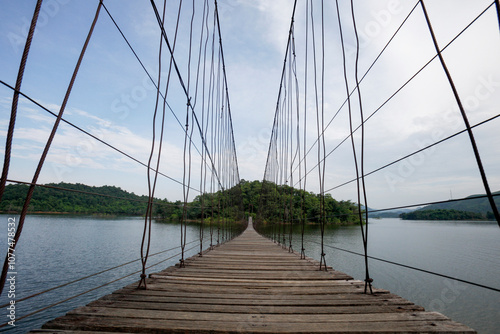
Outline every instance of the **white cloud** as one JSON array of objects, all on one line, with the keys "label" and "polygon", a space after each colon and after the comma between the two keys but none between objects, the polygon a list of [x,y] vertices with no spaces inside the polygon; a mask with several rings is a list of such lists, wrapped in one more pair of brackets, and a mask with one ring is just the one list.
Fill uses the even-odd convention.
[{"label": "white cloud", "polygon": [[286,45],[287,37],[290,26],[290,22],[293,6],[293,2],[285,0],[277,0],[273,1],[261,0],[254,1],[250,0],[241,0],[240,3],[245,6],[256,9],[260,12],[257,22],[255,22],[263,39],[266,40],[279,51],[283,52]]}]

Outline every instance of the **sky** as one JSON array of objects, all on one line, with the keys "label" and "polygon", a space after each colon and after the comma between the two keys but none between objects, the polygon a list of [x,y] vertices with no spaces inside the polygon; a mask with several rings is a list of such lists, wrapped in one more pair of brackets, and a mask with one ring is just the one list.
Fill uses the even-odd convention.
[{"label": "sky", "polygon": [[[360,84],[365,117],[377,111],[366,123],[365,172],[369,172],[464,129],[464,123],[440,63],[436,58],[400,91],[399,88],[436,55],[421,9],[419,5]],[[247,180],[262,180],[277,101],[293,6],[293,0],[218,0],[219,13],[240,178]],[[100,16],[63,117],[145,163],[151,146],[152,122],[156,93],[147,76],[104,10]],[[378,209],[458,198],[484,192],[467,134],[461,134],[448,141],[366,177],[368,206]],[[43,5],[28,61],[21,91],[54,112],[58,111],[78,56],[93,18],[98,1],[45,0]],[[496,7],[492,6],[443,52],[472,126],[500,113],[500,37]],[[38,183],[60,182],[83,183],[95,186],[114,185],[139,195],[147,194],[146,168],[65,124],[61,124]],[[334,2],[328,0],[325,4],[325,94],[322,99],[327,121],[337,115],[325,132],[327,152],[333,151],[326,160],[325,188],[335,199],[356,201],[356,183],[339,186],[355,177],[353,155],[349,140],[338,146],[349,134],[348,108],[341,107],[346,98],[340,37]],[[360,44],[358,71],[362,77],[415,5],[416,1],[379,0],[353,2]],[[26,99],[20,99],[9,179],[30,181],[55,118]],[[149,1],[105,0],[105,4],[154,78],[158,75],[159,30]],[[14,86],[27,30],[36,0],[0,1],[0,80]],[[491,1],[429,0],[425,2],[439,45],[444,47],[477,16],[490,5]],[[492,191],[500,191],[500,120],[496,119],[473,129]],[[161,172],[177,180],[182,180],[183,130],[170,114],[167,121]],[[346,53],[347,74],[350,87],[354,87],[356,45],[349,2],[339,1]],[[305,1],[298,1],[294,26],[298,78],[305,79]],[[185,0],[175,56],[182,74],[187,79],[188,30],[193,2]],[[13,91],[0,84],[0,152],[2,162]],[[307,109],[306,143],[309,148],[317,138],[311,93],[306,98],[302,87],[298,96]],[[173,200],[182,199],[182,186],[165,178],[160,178],[156,196]],[[178,86],[173,85],[168,102],[179,117],[185,116],[186,102]],[[166,32],[173,37],[177,1],[168,1]],[[307,177],[307,190],[318,193],[319,189],[317,170],[311,170]],[[320,38],[320,2],[314,0],[316,38]],[[314,146],[306,160],[309,170],[318,162]],[[202,11],[203,1],[195,0],[196,18]],[[307,67],[310,93],[313,71],[310,63]],[[359,110],[354,108],[354,126],[359,125]],[[198,168],[193,174],[193,184],[199,183]],[[193,165],[199,166],[201,160],[194,154]],[[358,132],[355,136],[359,156],[360,138]],[[353,105],[358,106],[358,99],[353,97]]]}]

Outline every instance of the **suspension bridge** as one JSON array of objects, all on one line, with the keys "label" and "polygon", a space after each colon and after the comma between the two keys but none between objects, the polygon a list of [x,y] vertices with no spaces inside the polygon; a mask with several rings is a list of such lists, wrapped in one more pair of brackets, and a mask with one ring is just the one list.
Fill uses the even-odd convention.
[{"label": "suspension bridge", "polygon": [[475,333],[469,328],[453,321],[436,312],[425,312],[422,308],[387,291],[376,289],[370,294],[364,293],[364,282],[355,280],[343,273],[330,268],[326,271],[318,270],[319,262],[309,259],[301,259],[300,254],[290,252],[256,233],[250,223],[243,234],[213,250],[187,260],[185,268],[173,267],[159,273],[151,274],[147,281],[148,290],[139,290],[136,285],[129,286],[88,305],[70,312],[65,316],[48,322],[41,331],[32,331],[32,333],[89,331],[94,332],[145,332],[150,333],[167,332],[220,333],[248,332],[255,333],[315,333],[380,332]]},{"label": "suspension bridge", "polygon": [[[431,312],[386,290],[376,288],[376,279],[370,276],[369,231],[370,184],[378,176],[393,186],[398,180],[380,173],[457,139],[468,145],[478,185],[489,204],[492,217],[500,224],[500,218],[493,191],[498,176],[487,172],[498,166],[494,158],[484,158],[476,133],[495,124],[500,114],[484,97],[481,112],[470,117],[470,109],[478,108],[462,95],[445,52],[455,46],[464,34],[473,34],[478,24],[498,33],[500,22],[500,2],[488,1],[442,46],[436,35],[425,1],[415,1],[362,73],[359,66],[361,47],[357,16],[357,2],[294,1],[283,64],[258,203],[246,203],[241,190],[240,166],[237,154],[223,40],[224,28],[217,1],[167,4],[152,0],[147,5],[158,37],[153,72],[116,14],[120,11],[112,1],[95,1],[96,7],[64,93],[55,113],[51,104],[23,89],[23,79],[30,60],[29,56],[40,16],[44,14],[43,0],[37,0],[26,36],[15,82],[0,79],[3,88],[11,93],[10,116],[5,134],[4,161],[0,186],[0,202],[7,184],[25,184],[29,187],[13,232],[9,230],[8,249],[3,266],[0,287],[5,295],[6,282],[14,264],[15,252],[36,189],[46,187],[63,192],[85,192],[40,183],[62,125],[95,146],[102,147],[142,171],[148,182],[140,256],[141,269],[127,276],[136,275],[138,281],[47,323],[32,333],[51,332],[77,333],[106,332],[180,332],[211,333],[215,332],[300,333],[390,332],[471,333],[475,331],[436,312]],[[121,133],[118,140],[108,141],[102,131],[80,125],[65,114],[78,81],[100,23],[112,29],[142,72],[154,95],[148,116],[152,121],[146,154],[131,152]],[[375,118],[384,112],[400,120],[390,105],[397,100],[405,108],[412,108],[397,98],[431,66],[440,70],[439,86],[448,91],[447,100],[453,103],[453,121],[460,121],[461,126],[447,129],[418,149],[398,152],[399,157],[376,165],[367,163],[367,156],[374,147],[373,128],[382,138],[385,130]],[[423,63],[411,67],[411,73],[398,84],[387,88],[369,79],[398,37],[415,20],[425,28],[432,51]],[[11,158],[15,158],[16,120],[22,109],[21,102],[51,117],[52,127],[43,134],[47,136],[30,180],[12,179]],[[363,248],[359,255],[364,258],[364,280],[357,280],[327,265],[324,238],[325,226],[341,221],[357,222],[360,228]],[[160,206],[178,209],[180,225],[179,263],[163,271],[150,272],[151,227]],[[307,258],[303,240],[305,226],[313,221],[320,225],[320,253]],[[187,258],[186,223],[192,219],[200,222],[199,255]],[[348,211],[342,212],[331,209],[329,200],[339,189],[349,187],[356,200]],[[174,188],[183,199],[179,203],[161,202],[155,198],[161,188]],[[444,198],[403,204],[378,210],[387,211],[457,201]],[[336,179],[337,161],[332,158],[349,162],[352,177]],[[498,292],[497,288],[417,268],[410,268]],[[302,231],[302,248],[294,252],[292,245],[292,228],[298,225]],[[308,211],[305,192],[317,191],[318,206]],[[72,296],[52,305],[17,317],[18,321],[76,297]],[[24,298],[19,302],[88,278],[84,277]],[[268,239],[255,232],[264,226],[272,227]],[[233,223],[245,224],[248,216],[249,225],[239,236]],[[483,97],[495,87],[490,85],[474,91]],[[121,101],[130,109],[133,104],[126,95]],[[210,242],[206,241],[203,226],[209,226]],[[100,198],[111,198],[108,194],[85,193]],[[337,72],[331,71],[333,61],[340,65]],[[103,120],[80,110],[79,114]],[[102,89],[88,86],[97,95]],[[89,156],[80,156],[81,161],[89,160]]]}]

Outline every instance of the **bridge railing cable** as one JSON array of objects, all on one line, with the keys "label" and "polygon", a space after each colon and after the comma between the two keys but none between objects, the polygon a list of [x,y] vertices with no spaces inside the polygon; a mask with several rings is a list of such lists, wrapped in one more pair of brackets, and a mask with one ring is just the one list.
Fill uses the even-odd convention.
[{"label": "bridge railing cable", "polygon": [[[16,321],[20,321],[27,318],[44,311],[59,305],[97,290],[105,287],[122,280],[142,272],[142,269],[140,269],[102,284],[92,288],[63,299],[51,304],[38,309],[29,313],[16,318]],[[22,299],[23,300],[29,299],[36,297],[40,295],[63,287],[101,274],[108,271],[122,267],[141,260],[142,259],[137,259],[127,263],[90,275],[77,280],[72,281],[62,285],[52,288]],[[179,256],[182,253],[180,252],[171,256],[148,266],[146,269],[150,269],[175,258]],[[195,245],[185,250],[188,251],[192,250],[198,247],[196,243]],[[151,255],[151,256],[160,254],[172,250],[172,249],[160,252]],[[0,328],[7,326],[9,323],[8,322],[0,324]],[[16,300],[16,303],[20,301],[22,300]],[[198,241],[194,240],[190,243]]]},{"label": "bridge railing cable", "polygon": [[[58,289],[65,287],[72,284],[77,283],[82,281],[102,274],[131,264],[139,261],[142,259],[138,258],[103,270],[98,272],[94,273],[88,275],[59,285],[30,295],[22,298],[16,299],[16,303],[19,303]],[[151,257],[155,256],[175,250],[179,248],[179,246],[175,247],[150,254]],[[7,304],[0,305],[0,308],[7,307],[10,303],[5,303]],[[195,243],[198,240],[193,240],[187,244]]]},{"label": "bridge railing cable", "polygon": [[[409,269],[448,279],[460,282],[479,287],[485,289],[497,292],[500,292],[500,289],[486,285],[478,283],[448,275],[443,274],[409,265],[372,256],[368,254],[368,258],[378,261],[390,264]],[[359,256],[365,257],[365,254],[342,248],[326,244],[326,247],[340,251],[345,252]],[[319,242],[312,240],[308,240],[313,243],[320,244]]]}]

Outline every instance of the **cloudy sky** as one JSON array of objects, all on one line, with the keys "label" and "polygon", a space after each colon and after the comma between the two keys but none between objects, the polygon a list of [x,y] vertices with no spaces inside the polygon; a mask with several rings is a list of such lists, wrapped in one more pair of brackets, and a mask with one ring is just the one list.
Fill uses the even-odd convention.
[{"label": "cloudy sky", "polygon": [[[365,117],[377,111],[366,124],[365,171],[369,172],[464,129],[464,125],[440,63],[436,58],[400,91],[401,86],[411,78],[436,55],[420,6],[418,6],[361,83],[362,100]],[[293,4],[293,0],[220,0],[218,2],[240,177],[247,180],[262,180],[276,105]],[[63,118],[146,163],[151,141],[151,123],[156,94],[147,76],[106,13],[102,11]],[[444,47],[482,12],[487,11],[443,52],[472,126],[500,113],[500,38],[497,14],[491,1],[427,0],[426,5],[440,46]],[[461,135],[367,177],[368,205],[374,209],[456,198],[484,192],[467,134]],[[45,0],[24,76],[22,91],[52,111],[58,112],[70,77],[99,1]],[[65,124],[61,124],[38,183],[77,182],[98,186],[108,184],[141,194],[148,193],[145,168]],[[327,1],[324,6],[325,38],[325,118],[328,122],[339,112],[325,133],[327,152],[325,187],[338,200],[356,200],[355,183],[337,187],[355,178],[352,148],[346,139],[349,127],[348,110],[341,107],[346,98],[339,31],[334,1]],[[415,6],[416,1],[379,0],[375,1],[355,1],[356,20],[360,41],[359,74],[364,74],[398,28]],[[55,117],[25,99],[20,99],[9,179],[30,181]],[[156,77],[158,70],[159,29],[149,1],[106,0],[105,4],[149,71]],[[14,86],[26,34],[36,1],[0,1],[0,80]],[[492,190],[500,191],[500,120],[496,119],[473,129]],[[182,181],[182,129],[173,117],[168,116],[161,172]],[[350,88],[354,87],[355,41],[349,3],[340,0]],[[298,78],[305,78],[305,1],[298,1],[295,20],[295,36]],[[192,13],[192,1],[184,1],[176,56],[183,76],[187,77],[188,24]],[[13,91],[0,84],[0,151],[3,156]],[[173,200],[182,199],[182,187],[166,178],[161,178],[156,196]],[[185,114],[185,102],[177,88],[173,88],[169,103],[180,117]],[[173,35],[177,1],[168,1],[166,34]],[[313,111],[308,111],[307,144],[311,147],[317,137]],[[308,190],[319,192],[317,171],[312,169],[307,179]],[[316,38],[320,38],[320,2],[314,0]],[[309,169],[318,162],[314,146],[306,161]],[[196,16],[201,16],[203,1],[195,0]],[[302,90],[298,95],[308,107],[312,102],[304,98]],[[354,112],[355,126],[359,125],[359,109]],[[200,164],[195,154],[193,164]]]}]

